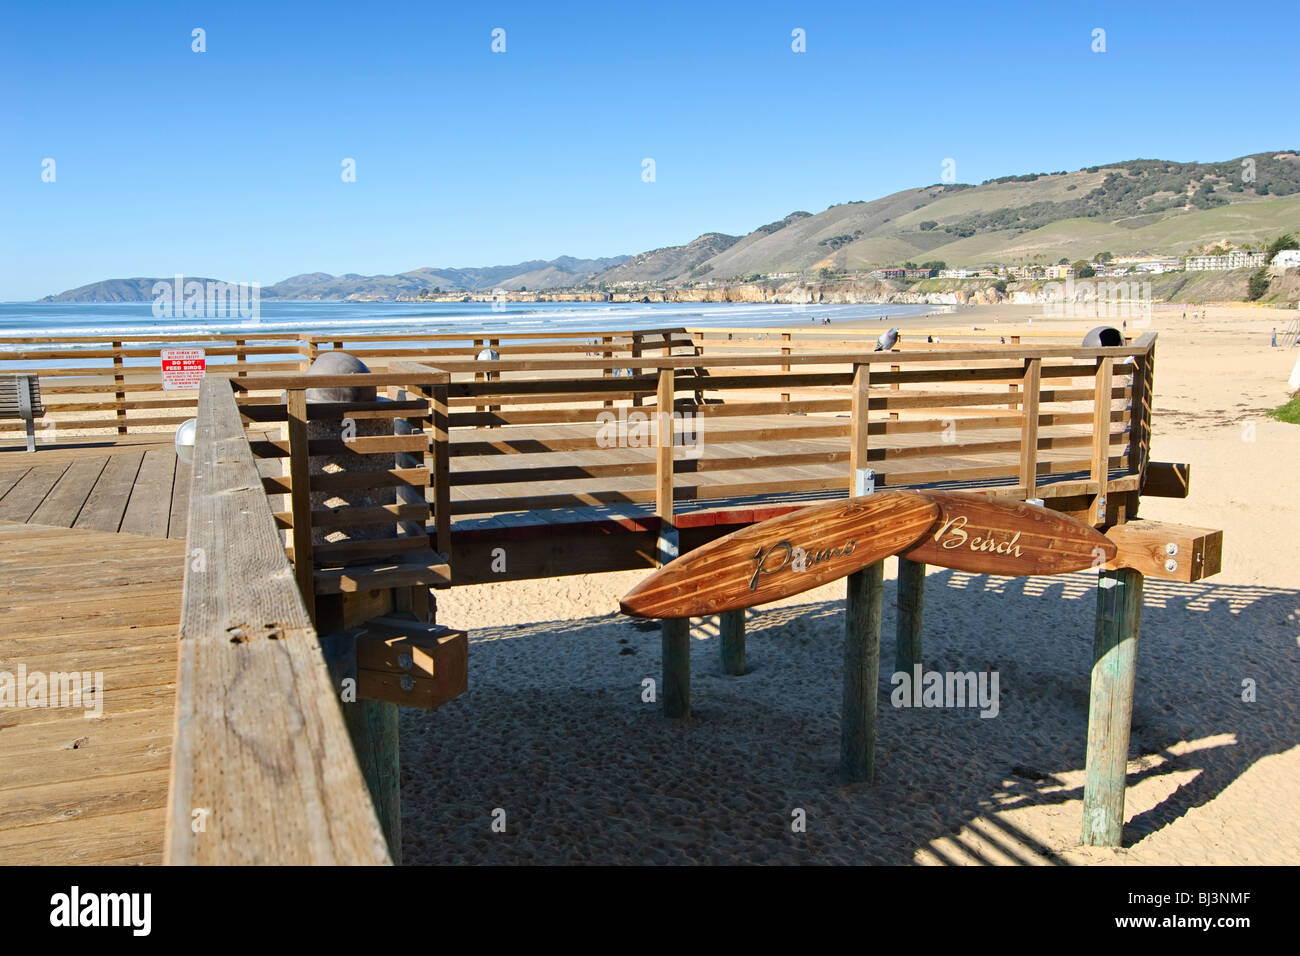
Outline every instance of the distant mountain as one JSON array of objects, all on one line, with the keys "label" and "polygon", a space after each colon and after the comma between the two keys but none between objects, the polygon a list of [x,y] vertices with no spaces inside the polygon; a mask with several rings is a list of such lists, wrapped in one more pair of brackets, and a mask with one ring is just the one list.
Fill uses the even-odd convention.
[{"label": "distant mountain", "polygon": [[[533,260],[517,264],[465,269],[445,268],[423,268],[396,275],[366,276],[352,273],[336,276],[321,272],[296,275],[260,289],[262,299],[335,300],[360,299],[394,299],[398,297],[415,297],[430,290],[482,292],[498,288],[539,290],[585,284],[597,274],[626,261],[627,255],[587,260],[563,256],[553,260]],[[106,280],[43,298],[42,302],[147,302],[155,299],[151,289],[156,281],[172,281],[172,276]],[[187,276],[186,280],[208,282],[219,280]]]},{"label": "distant mountain", "polygon": [[[815,215],[800,210],[740,237],[709,232],[683,245],[658,248],[632,257],[581,260],[568,257],[481,268],[423,268],[396,275],[361,276],[312,273],[291,277],[261,290],[266,299],[387,299],[416,296],[427,290],[483,292],[497,289],[535,291],[582,286],[675,285],[789,274],[815,277],[823,272],[859,272],[878,266],[941,260],[950,266],[1047,264],[1089,258],[1101,252],[1173,256],[1220,243],[1242,245],[1300,229],[1300,153],[1289,149],[1207,164],[1138,159],[1064,172],[1011,175],[974,185],[955,183],[908,189],[878,199],[837,204]],[[66,292],[42,301],[149,301],[153,278],[110,280]]]},{"label": "distant mountain", "polygon": [[[41,299],[42,302],[77,302],[100,303],[133,302],[152,302],[155,297],[152,291],[155,282],[162,281],[171,282],[173,277],[150,278],[138,277],[136,278],[104,280]],[[205,283],[219,281],[213,279],[187,276],[185,280],[191,279]]]}]

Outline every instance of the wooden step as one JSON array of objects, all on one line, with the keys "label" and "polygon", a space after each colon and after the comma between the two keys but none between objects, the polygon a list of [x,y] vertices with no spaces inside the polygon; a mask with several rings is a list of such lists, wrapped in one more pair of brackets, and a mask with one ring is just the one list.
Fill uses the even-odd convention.
[{"label": "wooden step", "polygon": [[430,553],[424,560],[393,561],[374,564],[358,565],[335,569],[316,570],[314,574],[315,590],[317,594],[351,593],[381,588],[423,585],[434,587],[449,587],[451,580],[450,566],[446,563],[432,564],[429,560],[438,557]]}]

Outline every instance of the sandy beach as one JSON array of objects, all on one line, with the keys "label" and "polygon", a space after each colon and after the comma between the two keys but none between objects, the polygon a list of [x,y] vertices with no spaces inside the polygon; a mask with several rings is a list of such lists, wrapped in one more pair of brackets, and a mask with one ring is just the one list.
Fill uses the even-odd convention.
[{"label": "sandy beach", "polygon": [[[1193,463],[1190,499],[1143,499],[1143,516],[1224,530],[1224,571],[1197,585],[1147,580],[1140,649],[1123,849],[1084,848],[1079,838],[1096,574],[1006,580],[931,568],[926,587],[926,668],[999,672],[1001,704],[997,718],[982,720],[976,711],[890,708],[894,592],[887,584],[876,785],[843,787],[837,780],[844,581],[750,612],[747,675],[722,676],[713,622],[698,622],[693,634],[693,718],[681,724],[664,720],[657,704],[642,701],[643,679],[659,679],[659,628],[620,616],[616,600],[645,574],[630,572],[461,588],[440,597],[439,620],[470,629],[470,691],[438,712],[402,712],[404,854],[406,863],[652,863],[1121,864],[1285,864],[1300,861],[1300,714],[1297,710],[1300,540],[1300,429],[1264,416],[1285,400],[1296,349],[1269,348],[1269,330],[1286,328],[1296,311],[1213,306],[1195,321],[1180,308],[1155,311],[1151,328],[1158,333],[1152,459]],[[928,320],[947,327],[1042,325],[1041,307],[976,307]],[[1100,322],[1072,319],[1051,326],[1084,329]],[[493,832],[498,809],[504,811],[505,832]]]}]

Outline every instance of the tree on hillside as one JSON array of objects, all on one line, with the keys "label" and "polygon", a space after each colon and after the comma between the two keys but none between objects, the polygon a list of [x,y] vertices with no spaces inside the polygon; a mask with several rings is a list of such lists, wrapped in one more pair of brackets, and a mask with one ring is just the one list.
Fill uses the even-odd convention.
[{"label": "tree on hillside", "polygon": [[1097,253],[1093,258],[1093,262],[1108,262],[1112,261],[1114,257],[1109,251]]},{"label": "tree on hillside", "polygon": [[1247,301],[1256,301],[1262,297],[1268,290],[1270,283],[1267,268],[1260,268],[1249,277],[1247,288]]},{"label": "tree on hillside", "polygon": [[938,225],[937,221],[928,220],[920,222],[919,226],[920,230],[925,231],[932,230]]},{"label": "tree on hillside", "polygon": [[1058,261],[1057,265],[1070,265],[1068,258],[1063,257]]},{"label": "tree on hillside", "polygon": [[1300,242],[1294,234],[1290,233],[1284,233],[1267,244],[1265,255],[1265,263],[1271,263],[1278,253],[1285,250],[1300,249]]},{"label": "tree on hillside", "polygon": [[1085,260],[1080,260],[1073,263],[1072,268],[1074,272],[1075,278],[1090,278],[1095,276],[1095,271],[1091,265]]}]

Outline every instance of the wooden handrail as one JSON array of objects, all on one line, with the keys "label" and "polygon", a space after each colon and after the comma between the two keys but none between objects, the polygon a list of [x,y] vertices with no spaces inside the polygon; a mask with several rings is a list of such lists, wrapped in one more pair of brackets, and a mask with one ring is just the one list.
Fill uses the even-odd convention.
[{"label": "wooden handrail", "polygon": [[228,380],[207,379],[201,387],[187,541],[188,560],[182,600],[176,718],[167,817],[165,861],[170,864],[388,864],[391,860],[316,637],[281,543]]}]

